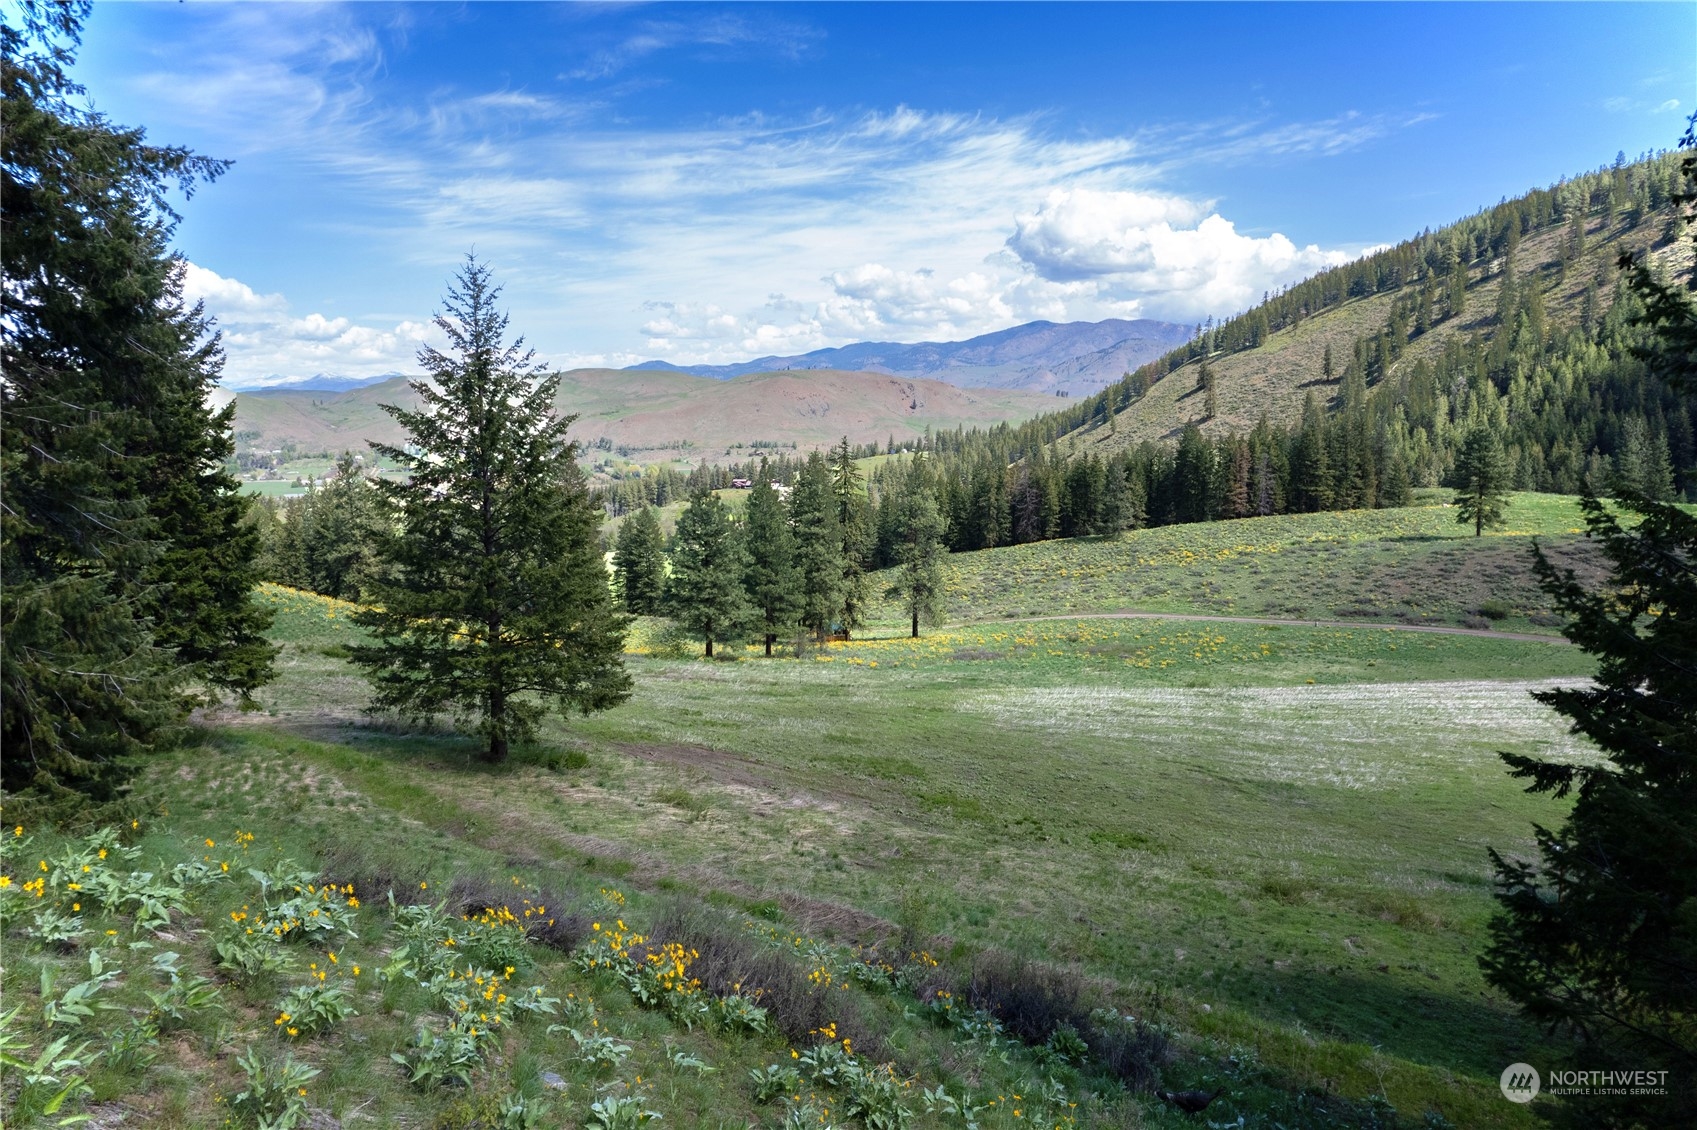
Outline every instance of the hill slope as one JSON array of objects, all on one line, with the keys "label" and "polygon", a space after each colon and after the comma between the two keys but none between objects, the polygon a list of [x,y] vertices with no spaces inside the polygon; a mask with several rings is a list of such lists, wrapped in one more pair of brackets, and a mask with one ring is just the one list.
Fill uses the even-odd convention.
[{"label": "hill slope", "polygon": [[[917,438],[929,429],[982,426],[1024,419],[1054,402],[1052,396],[1017,390],[963,389],[937,381],[831,370],[753,373],[722,381],[684,373],[653,370],[580,369],[563,373],[557,403],[560,411],[580,416],[571,435],[587,446],[601,441],[634,457],[659,454],[712,459],[734,445],[761,442],[791,444],[803,449],[830,444],[846,434],[855,444]],[[336,394],[282,389],[238,393],[235,430],[241,450],[274,452],[289,444],[302,451],[363,451],[367,440],[396,443],[403,439],[399,427],[378,405],[392,402],[410,407],[416,402],[402,377]]]},{"label": "hill slope", "polygon": [[[1692,241],[1676,237],[1678,223],[1664,195],[1674,162],[1664,156],[1575,179],[1556,188],[1533,193],[1310,280],[1291,291],[1301,300],[1282,295],[1216,327],[1202,344],[1175,351],[1146,369],[1142,381],[1126,381],[1106,391],[1106,407],[1070,431],[1075,450],[1108,453],[1148,440],[1173,439],[1192,422],[1209,438],[1249,432],[1264,413],[1276,428],[1296,425],[1310,392],[1325,407],[1339,400],[1350,363],[1367,370],[1367,383],[1376,399],[1402,395],[1419,365],[1438,370],[1447,351],[1493,344],[1506,329],[1527,359],[1522,368],[1549,361],[1524,345],[1521,320],[1531,312],[1541,344],[1582,325],[1592,334],[1612,304],[1621,254],[1646,254],[1669,274],[1689,274],[1693,267]],[[1217,409],[1208,416],[1200,371],[1205,357],[1216,381]],[[1507,394],[1511,382],[1493,355],[1490,377]],[[1465,293],[1451,296],[1451,279],[1465,278]],[[1452,407],[1462,399],[1451,389]]]},{"label": "hill slope", "polygon": [[801,369],[857,370],[935,379],[959,386],[1040,390],[1094,390],[1190,339],[1194,330],[1188,326],[1150,320],[1109,319],[1098,322],[1057,323],[1038,321],[957,342],[865,342],[790,356],[770,356],[739,364],[678,366],[661,361],[646,362],[631,369],[674,371],[725,379],[756,372]]}]

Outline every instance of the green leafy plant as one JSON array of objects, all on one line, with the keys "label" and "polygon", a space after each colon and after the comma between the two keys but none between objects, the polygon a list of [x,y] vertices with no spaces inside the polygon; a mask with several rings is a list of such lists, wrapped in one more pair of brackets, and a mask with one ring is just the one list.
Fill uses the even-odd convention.
[{"label": "green leafy plant", "polygon": [[905,1130],[911,1123],[913,1114],[903,1101],[909,1082],[897,1076],[892,1065],[883,1064],[870,1068],[857,1066],[846,1075],[844,1114],[852,1118],[859,1118],[868,1130]]},{"label": "green leafy plant", "polygon": [[[49,1043],[33,1060],[21,1059],[17,1053],[27,1051],[30,1045],[17,1037],[13,1030],[21,1005],[0,1016],[0,1063],[21,1084],[13,1102],[13,1113],[27,1118],[31,1114],[56,1115],[66,1102],[92,1093],[92,1089],[82,1073],[91,1057],[84,1057],[89,1045],[86,1040],[73,1048],[69,1046],[70,1036],[62,1036]],[[67,1125],[86,1120],[86,1116],[72,1115],[57,1124]]]},{"label": "green leafy plant", "polygon": [[734,993],[721,998],[715,998],[711,1005],[713,1020],[726,1031],[765,1034],[770,1030],[767,1010],[739,994]]},{"label": "green leafy plant", "polygon": [[715,1068],[687,1049],[673,1048],[668,1039],[667,1044],[667,1060],[675,1068],[682,1070],[691,1070],[702,1076],[714,1072]]},{"label": "green leafy plant", "polygon": [[750,1069],[749,1075],[754,1087],[756,1103],[763,1105],[799,1090],[802,1082],[800,1071],[792,1064],[771,1064],[762,1069]]},{"label": "green leafy plant", "polygon": [[73,950],[88,932],[81,914],[65,915],[55,908],[49,907],[33,915],[34,925],[29,934],[43,943],[64,951]]},{"label": "green leafy plant", "polygon": [[220,968],[232,975],[235,980],[245,983],[251,983],[265,976],[282,972],[287,967],[287,957],[272,934],[238,925],[215,941],[214,946]]},{"label": "green leafy plant", "polygon": [[52,967],[43,967],[40,978],[40,990],[43,1001],[43,1015],[49,1025],[64,1024],[75,1027],[94,1016],[96,1010],[110,1010],[118,1007],[106,1002],[95,1002],[95,997],[122,973],[119,969],[106,967],[98,951],[89,954],[90,977],[71,987],[60,997],[53,997],[53,985],[56,978]]},{"label": "green leafy plant", "polygon": [[567,1029],[578,1049],[578,1058],[598,1070],[602,1068],[617,1068],[632,1051],[631,1045],[602,1033],[586,1034],[576,1029]]},{"label": "green leafy plant", "polygon": [[586,1130],[636,1130],[648,1123],[663,1118],[659,1112],[647,1108],[645,1099],[639,1093],[619,1096],[605,1096],[593,1102],[585,1122]]},{"label": "green leafy plant", "polygon": [[933,1089],[921,1089],[921,1095],[925,1111],[932,1114],[940,1114],[960,1119],[966,1130],[979,1130],[978,1116],[994,1109],[994,1102],[974,1105],[969,1094],[964,1091],[957,1097],[948,1093],[945,1087],[940,1084]]},{"label": "green leafy plant", "polygon": [[231,1108],[251,1120],[258,1130],[291,1130],[300,1123],[307,1111],[306,1084],[321,1073],[318,1068],[298,1062],[290,1054],[281,1061],[264,1058],[251,1047],[236,1059],[245,1076],[246,1088],[231,1100]]},{"label": "green leafy plant", "polygon": [[837,1130],[837,1124],[829,1120],[826,1111],[810,1099],[800,1100],[792,1099],[786,1103],[780,1130]]},{"label": "green leafy plant", "polygon": [[392,1053],[390,1058],[408,1070],[410,1083],[428,1088],[451,1084],[465,1086],[482,1063],[483,1045],[489,1038],[489,1030],[452,1024],[443,1032],[432,1032],[421,1026],[416,1030],[409,1051]]},{"label": "green leafy plant", "polygon": [[323,1033],[348,1018],[357,1015],[352,1003],[350,987],[346,982],[333,984],[322,980],[294,987],[278,1001],[274,1027],[287,1038],[310,1037]]}]

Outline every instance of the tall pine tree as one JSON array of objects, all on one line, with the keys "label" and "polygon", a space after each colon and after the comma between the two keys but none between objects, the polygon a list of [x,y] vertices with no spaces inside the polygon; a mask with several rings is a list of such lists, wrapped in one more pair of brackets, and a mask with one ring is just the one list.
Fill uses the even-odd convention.
[{"label": "tall pine tree", "polygon": [[507,341],[508,318],[495,306],[500,293],[486,266],[470,258],[454,280],[436,324],[450,342],[450,354],[426,347],[418,357],[429,378],[409,382],[421,401],[418,410],[382,406],[408,433],[408,446],[372,445],[408,472],[407,479],[379,481],[392,524],[376,544],[384,567],[371,585],[374,605],[355,615],[377,642],[353,649],[352,657],[374,684],[374,707],[420,718],[448,710],[486,737],[485,760],[504,761],[513,742],[528,740],[546,706],[590,712],[625,701],[631,685],[621,659],[628,618],[614,608],[599,545],[599,519],[566,433],[575,417],[558,417],[553,406],[559,378],[534,362],[521,339]]},{"label": "tall pine tree", "polygon": [[933,624],[940,620],[944,582],[944,561],[948,552],[944,539],[945,526],[936,498],[934,479],[927,461],[917,455],[905,477],[896,500],[895,537],[897,568],[894,580],[886,595],[900,599],[909,615],[912,638],[918,638],[921,619]]},{"label": "tall pine tree", "polygon": [[752,613],[743,588],[746,560],[740,532],[734,527],[724,502],[705,488],[693,497],[678,520],[671,574],[667,584],[667,606],[672,616],[705,642],[705,657],[713,658],[715,642],[736,637],[746,625]]},{"label": "tall pine tree", "polygon": [[767,461],[762,459],[759,473],[750,490],[744,523],[747,563],[744,581],[749,601],[753,607],[756,629],[762,637],[766,655],[770,657],[775,641],[798,622],[801,609],[801,577],[796,565],[795,542],[781,499],[770,484],[770,473]]},{"label": "tall pine tree", "polygon": [[0,23],[0,166],[0,244],[4,382],[0,384],[0,473],[3,477],[0,632],[5,785],[109,801],[120,795],[134,762],[187,707],[186,682],[247,692],[269,677],[273,651],[261,635],[270,617],[251,601],[257,541],[242,521],[245,505],[221,463],[229,455],[228,414],[208,411],[206,397],[222,360],[202,310],[185,306],[180,289],[184,265],[167,250],[177,217],[166,196],[173,185],[186,195],[227,166],[183,150],[146,145],[143,130],[119,127],[77,104],[84,91],[67,76],[88,3],[23,4]]},{"label": "tall pine tree", "polygon": [[[1536,564],[1540,579],[1570,620],[1563,633],[1601,661],[1593,684],[1536,693],[1596,745],[1603,756],[1579,763],[1503,754],[1514,776],[1529,781],[1528,792],[1575,798],[1559,830],[1536,827],[1537,860],[1507,859],[1493,851],[1501,911],[1491,924],[1491,944],[1480,961],[1487,978],[1537,1021],[1579,1034],[1581,1068],[1659,1073],[1659,1088],[1629,1087],[1564,1105],[1565,1121],[1586,1126],[1672,1126],[1697,1124],[1697,519],[1680,507],[1630,493],[1621,502],[1641,519],[1628,527],[1591,496],[1582,499],[1588,534],[1611,564],[1610,584],[1602,591],[1587,590],[1571,570],[1557,570],[1539,551]],[[1659,379],[1686,400],[1697,397],[1697,302],[1625,260],[1628,283],[1644,301],[1639,319],[1656,338],[1645,354]],[[1697,190],[1697,140],[1689,129],[1682,143],[1688,190]]]},{"label": "tall pine tree", "polygon": [[824,641],[841,613],[843,582],[842,550],[843,540],[830,469],[820,452],[814,451],[810,455],[792,490],[790,498],[790,518],[795,538],[797,566],[801,576],[801,622],[820,642]]},{"label": "tall pine tree", "polygon": [[1457,523],[1474,525],[1476,538],[1486,528],[1495,528],[1504,524],[1510,481],[1510,469],[1497,437],[1487,424],[1479,422],[1469,431],[1457,460],[1454,476],[1457,491],[1453,503],[1458,509]]},{"label": "tall pine tree", "polygon": [[868,573],[872,534],[867,494],[848,439],[845,435],[832,454],[832,488],[836,503],[838,524],[841,535],[841,620],[844,630],[850,630],[862,626],[870,596]]},{"label": "tall pine tree", "polygon": [[650,506],[643,506],[622,521],[616,540],[612,563],[614,571],[614,587],[629,614],[654,616],[663,614],[665,574],[664,540],[655,511]]}]

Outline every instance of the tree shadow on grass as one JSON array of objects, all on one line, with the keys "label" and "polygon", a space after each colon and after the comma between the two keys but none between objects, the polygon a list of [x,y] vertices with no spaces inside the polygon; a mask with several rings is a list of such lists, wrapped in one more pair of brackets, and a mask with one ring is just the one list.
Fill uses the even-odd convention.
[{"label": "tree shadow on grass", "polygon": [[1434,981],[1427,987],[1411,981],[1420,974],[1405,970],[1377,972],[1266,969],[1246,971],[1233,987],[1232,997],[1240,1007],[1283,1025],[1295,1021],[1318,1037],[1376,1047],[1401,1059],[1493,1079],[1508,1063],[1560,1055],[1569,1045],[1521,1018],[1508,1003],[1483,993],[1469,998],[1463,990]]}]

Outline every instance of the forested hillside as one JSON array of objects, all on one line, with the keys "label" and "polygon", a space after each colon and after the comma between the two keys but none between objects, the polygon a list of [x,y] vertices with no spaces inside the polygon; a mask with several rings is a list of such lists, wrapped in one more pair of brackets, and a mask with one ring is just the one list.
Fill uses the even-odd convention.
[{"label": "forested hillside", "polygon": [[1414,486],[1459,485],[1457,462],[1470,436],[1492,490],[1611,491],[1627,484],[1654,498],[1688,497],[1697,486],[1697,448],[1690,408],[1651,375],[1644,356],[1654,343],[1634,320],[1638,300],[1620,284],[1618,262],[1630,254],[1670,277],[1690,277],[1692,253],[1671,200],[1680,176],[1676,157],[1660,153],[1538,190],[1290,287],[1237,318],[1200,327],[1197,338],[1078,405],[1018,425],[935,434],[920,445],[934,456],[951,549],[967,550],[1186,521],[1404,504]]}]

